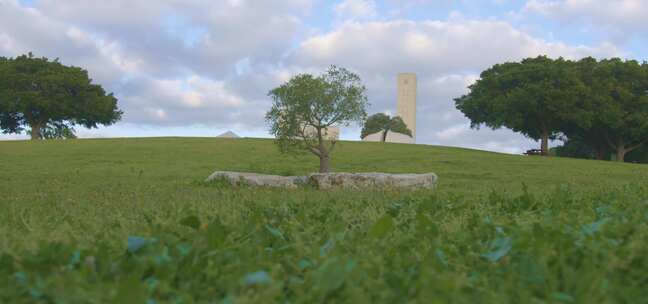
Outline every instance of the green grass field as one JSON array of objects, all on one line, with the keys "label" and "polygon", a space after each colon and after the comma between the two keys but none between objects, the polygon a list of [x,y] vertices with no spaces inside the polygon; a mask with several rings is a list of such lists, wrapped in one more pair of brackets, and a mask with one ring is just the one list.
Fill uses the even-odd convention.
[{"label": "green grass field", "polygon": [[28,142],[0,142],[0,303],[260,303],[267,302],[300,303],[420,302],[425,303],[648,303],[648,189],[648,165],[555,158],[527,157],[437,146],[342,142],[333,155],[332,166],[335,171],[436,172],[441,180],[435,191],[321,191],[309,188],[293,190],[230,187],[202,181],[216,169],[291,175],[313,172],[318,168],[318,160],[309,154],[297,157],[280,155],[270,139],[150,138]]}]

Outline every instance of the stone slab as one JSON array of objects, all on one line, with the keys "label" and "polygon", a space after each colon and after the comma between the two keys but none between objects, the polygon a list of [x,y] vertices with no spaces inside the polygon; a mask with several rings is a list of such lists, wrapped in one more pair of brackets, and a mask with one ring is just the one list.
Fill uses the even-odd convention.
[{"label": "stone slab", "polygon": [[207,181],[219,180],[220,179],[224,180],[235,186],[243,184],[253,186],[277,187],[290,188],[296,188],[297,186],[305,181],[304,177],[271,175],[252,173],[244,172],[216,171],[207,178]]},{"label": "stone slab", "polygon": [[390,188],[411,188],[430,189],[434,188],[437,182],[438,178],[435,173],[413,174],[394,174],[373,172],[371,173],[346,173],[342,172],[330,173],[317,173],[306,176],[288,176],[270,175],[244,172],[216,171],[207,178],[207,181],[217,180],[222,179],[235,186],[245,184],[243,185],[269,187],[295,188],[301,185],[309,184],[319,189],[328,189],[335,188],[354,189],[377,188],[381,189]]},{"label": "stone slab", "polygon": [[309,175],[309,183],[320,189],[340,188],[351,189],[376,188],[413,188],[430,189],[435,187],[438,178],[435,173],[415,174],[393,174],[372,172],[374,173],[318,173]]}]

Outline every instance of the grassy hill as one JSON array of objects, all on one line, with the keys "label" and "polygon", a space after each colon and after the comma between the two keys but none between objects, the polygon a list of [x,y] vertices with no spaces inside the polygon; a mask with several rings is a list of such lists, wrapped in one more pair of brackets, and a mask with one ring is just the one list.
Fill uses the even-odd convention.
[{"label": "grassy hill", "polygon": [[[260,139],[169,138],[144,138],[140,139],[110,139],[34,142],[0,142],[1,177],[7,179],[3,191],[32,192],[37,184],[59,184],[86,192],[89,186],[103,187],[118,184],[126,184],[130,187],[146,184],[175,186],[202,180],[215,170],[233,170],[285,175],[305,174],[316,171],[318,167],[317,157],[309,154],[297,157],[279,154],[271,139]],[[520,190],[523,182],[535,190],[568,183],[580,188],[600,189],[648,177],[648,166],[576,159],[530,157],[439,146],[352,142],[342,142],[333,155],[332,165],[335,171],[379,172],[435,172],[441,177],[439,190],[465,193],[494,189]],[[48,187],[37,187],[44,191]],[[63,190],[55,187],[56,192]]]},{"label": "grassy hill", "polygon": [[342,142],[333,155],[332,166],[335,171],[436,172],[441,180],[436,191],[335,191],[235,188],[202,182],[214,170],[248,171],[287,175],[304,174],[317,170],[317,159],[309,154],[297,157],[280,155],[270,139],[150,138],[29,142],[0,142],[0,287],[0,302],[34,301],[103,302],[131,299],[166,301],[303,302],[396,302],[411,300],[447,302],[451,299],[469,302],[624,302],[642,298],[648,271],[648,166],[642,165],[557,158],[527,157],[448,147],[352,142]]}]

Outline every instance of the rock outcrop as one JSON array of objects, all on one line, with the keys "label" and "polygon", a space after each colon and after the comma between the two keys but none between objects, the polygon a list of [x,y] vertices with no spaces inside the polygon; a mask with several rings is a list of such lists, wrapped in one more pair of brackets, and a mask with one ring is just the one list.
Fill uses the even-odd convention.
[{"label": "rock outcrop", "polygon": [[320,189],[326,189],[338,187],[348,189],[377,188],[433,188],[437,181],[437,177],[435,173],[417,174],[399,174],[377,173],[318,173],[309,175],[309,183]]},{"label": "rock outcrop", "polygon": [[207,181],[220,180],[224,180],[235,186],[243,184],[253,186],[279,187],[290,188],[296,188],[298,185],[306,182],[305,177],[293,176],[287,176],[269,175],[252,173],[223,171],[216,171],[207,178]]},{"label": "rock outcrop", "polygon": [[348,189],[353,189],[376,188],[382,189],[387,188],[413,188],[430,189],[435,187],[438,178],[435,173],[415,174],[364,173],[317,173],[306,176],[282,176],[240,172],[220,171],[216,171],[206,179],[207,181],[218,180],[224,180],[233,185],[239,185],[243,184],[253,186],[295,188],[301,185],[309,184],[319,189],[341,188]]}]

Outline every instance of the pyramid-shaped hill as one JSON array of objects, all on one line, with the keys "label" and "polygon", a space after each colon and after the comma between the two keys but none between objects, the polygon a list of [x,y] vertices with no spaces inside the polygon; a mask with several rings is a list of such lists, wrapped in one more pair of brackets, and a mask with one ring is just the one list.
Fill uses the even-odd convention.
[{"label": "pyramid-shaped hill", "polygon": [[219,138],[239,138],[241,137],[231,131],[227,131],[217,136]]}]

